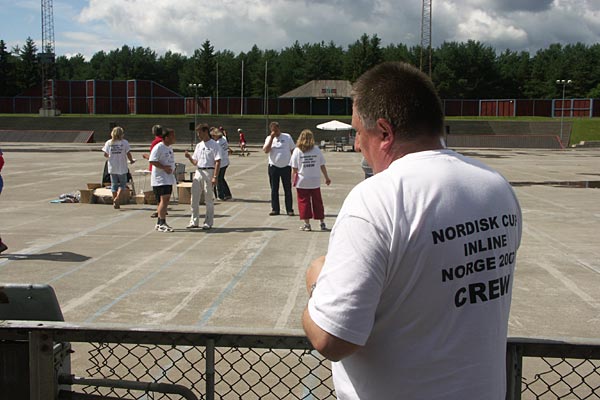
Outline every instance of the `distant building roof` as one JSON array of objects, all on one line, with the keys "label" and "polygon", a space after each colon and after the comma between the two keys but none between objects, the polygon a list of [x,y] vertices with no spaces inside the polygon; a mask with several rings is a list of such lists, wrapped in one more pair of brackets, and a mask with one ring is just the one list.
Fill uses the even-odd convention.
[{"label": "distant building roof", "polygon": [[314,97],[318,98],[331,97],[342,98],[347,97],[351,97],[351,85],[349,81],[345,80],[313,80],[280,96],[281,98],[300,97]]}]

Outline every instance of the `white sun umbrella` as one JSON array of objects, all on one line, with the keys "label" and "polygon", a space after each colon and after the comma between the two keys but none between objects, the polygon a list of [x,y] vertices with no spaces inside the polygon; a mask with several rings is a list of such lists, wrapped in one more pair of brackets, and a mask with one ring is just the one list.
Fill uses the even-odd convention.
[{"label": "white sun umbrella", "polygon": [[334,131],[343,131],[352,130],[352,125],[341,122],[337,120],[333,120],[328,122],[327,122],[317,125],[316,127],[321,130]]}]

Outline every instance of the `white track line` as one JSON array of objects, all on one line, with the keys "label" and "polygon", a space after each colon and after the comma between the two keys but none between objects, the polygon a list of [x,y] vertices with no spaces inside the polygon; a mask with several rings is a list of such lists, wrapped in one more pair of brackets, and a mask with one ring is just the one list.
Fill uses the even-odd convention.
[{"label": "white track line", "polygon": [[313,234],[306,251],[305,256],[300,262],[295,264],[297,272],[292,289],[291,289],[286,302],[275,325],[275,329],[283,328],[286,326],[290,316],[294,309],[300,290],[305,288],[305,276],[306,270],[310,262],[315,258],[315,251],[317,242],[321,235],[317,234]]}]

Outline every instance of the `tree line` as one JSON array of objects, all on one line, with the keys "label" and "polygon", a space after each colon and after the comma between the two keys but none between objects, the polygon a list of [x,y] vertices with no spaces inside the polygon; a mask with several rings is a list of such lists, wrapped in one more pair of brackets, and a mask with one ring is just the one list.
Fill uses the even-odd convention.
[{"label": "tree line", "polygon": [[[244,73],[243,92],[244,97],[263,97],[267,86],[269,98],[276,97],[312,80],[340,79],[353,81],[369,68],[383,61],[403,61],[419,66],[421,47],[402,44],[381,45],[381,39],[376,35],[363,34],[358,40],[344,48],[331,42],[301,44],[297,41],[282,50],[261,50],[255,44],[249,51],[236,54],[229,50],[216,51],[208,39],[190,56],[168,51],[161,56],[148,47],[132,47],[124,45],[119,49],[97,52],[87,61],[81,53],[69,58],[63,55],[56,57],[54,76],[60,80],[125,80],[130,79],[153,80],[185,96],[191,96],[195,93],[187,84],[202,83],[198,96],[239,97],[242,93],[241,65]],[[541,99],[562,97],[562,86],[555,82],[559,79],[571,79],[566,95],[572,98],[600,98],[600,44],[588,45],[580,43],[567,45],[553,44],[532,54],[526,51],[517,52],[508,49],[501,52],[478,41],[470,40],[466,42],[445,42],[432,51],[432,79],[443,99],[522,98]],[[0,39],[0,96],[14,96],[33,86],[39,85],[41,81],[37,45],[30,37],[23,44],[8,50],[5,41]]]}]

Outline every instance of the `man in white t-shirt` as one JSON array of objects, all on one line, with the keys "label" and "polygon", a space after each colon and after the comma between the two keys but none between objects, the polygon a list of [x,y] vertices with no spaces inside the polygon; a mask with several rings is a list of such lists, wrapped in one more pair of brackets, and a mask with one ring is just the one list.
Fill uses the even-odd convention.
[{"label": "man in white t-shirt", "polygon": [[174,175],[175,167],[175,160],[173,150],[171,146],[175,143],[175,133],[173,129],[163,129],[161,136],[163,141],[154,146],[149,157],[149,163],[153,166],[151,176],[151,183],[155,196],[158,201],[158,205],[157,210],[158,218],[155,229],[161,232],[171,232],[174,230],[166,222],[167,209],[169,204],[173,186],[177,182]]},{"label": "man in white t-shirt", "polygon": [[199,228],[199,203],[202,194],[204,198],[206,206],[206,211],[204,223],[201,229],[208,230],[212,228],[214,220],[214,208],[213,187],[216,185],[219,173],[221,158],[221,151],[219,145],[210,137],[210,127],[206,124],[199,124],[196,129],[199,141],[192,156],[185,150],[185,156],[196,168],[191,190],[191,205],[192,215],[187,229]]},{"label": "man in white t-shirt", "polygon": [[505,398],[506,387],[505,368],[506,340],[516,255],[521,239],[522,222],[520,206],[510,185],[500,174],[483,164],[443,148],[439,139],[443,132],[443,113],[440,100],[429,78],[410,65],[397,62],[381,64],[363,74],[353,85],[353,126],[357,133],[359,147],[375,175],[357,185],[346,198],[331,233],[327,255],[314,261],[307,271],[306,282],[310,298],[302,319],[306,335],[317,350],[331,361],[336,395],[341,399],[485,399],[500,400]]},{"label": "man in white t-shirt", "polygon": [[294,216],[292,194],[290,158],[295,146],[293,139],[289,134],[281,132],[278,122],[271,122],[269,127],[270,129],[270,134],[265,140],[262,150],[268,154],[268,169],[271,192],[271,211],[269,215],[280,215],[279,189],[279,184],[281,180],[284,192],[285,204],[287,215]]}]

